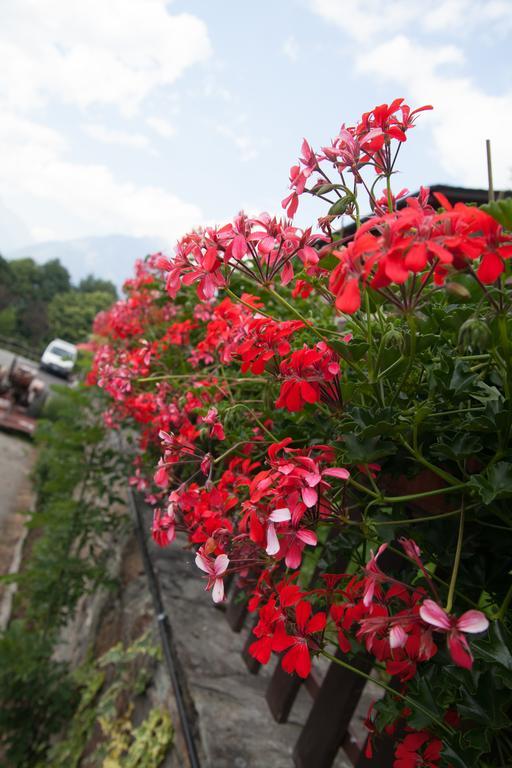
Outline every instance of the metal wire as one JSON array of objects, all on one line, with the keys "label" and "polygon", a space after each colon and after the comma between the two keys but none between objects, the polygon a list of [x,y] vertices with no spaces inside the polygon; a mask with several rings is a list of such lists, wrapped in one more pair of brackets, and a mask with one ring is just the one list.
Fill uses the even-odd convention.
[{"label": "metal wire", "polygon": [[155,573],[148,549],[140,507],[131,487],[128,491],[128,503],[133,519],[137,538],[142,558],[159,630],[160,638],[166,664],[176,700],[181,725],[191,768],[201,768],[191,725],[189,719],[177,670],[177,661],[175,652],[170,642],[171,630],[163,604],[159,582]]}]

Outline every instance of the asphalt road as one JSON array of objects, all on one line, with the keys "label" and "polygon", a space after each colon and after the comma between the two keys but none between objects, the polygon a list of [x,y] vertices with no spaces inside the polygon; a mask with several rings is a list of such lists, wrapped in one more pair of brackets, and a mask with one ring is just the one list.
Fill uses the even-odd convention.
[{"label": "asphalt road", "polygon": [[[49,385],[66,383],[66,380],[45,371],[39,370],[39,364],[20,355],[16,355],[20,364],[23,363],[35,369],[38,377],[45,381]],[[12,360],[15,355],[11,352],[0,348],[0,367],[6,368],[10,367]]]}]

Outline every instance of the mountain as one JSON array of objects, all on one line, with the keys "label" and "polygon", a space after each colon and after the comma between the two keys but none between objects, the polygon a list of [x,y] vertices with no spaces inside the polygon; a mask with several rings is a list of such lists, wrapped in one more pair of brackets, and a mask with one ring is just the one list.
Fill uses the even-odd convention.
[{"label": "mountain", "polygon": [[68,269],[73,283],[77,283],[89,274],[113,281],[119,289],[125,279],[132,276],[134,262],[150,253],[167,249],[169,244],[156,238],[117,235],[90,237],[65,241],[52,241],[34,244],[6,251],[3,255],[8,259],[30,257],[40,264],[56,258]]}]

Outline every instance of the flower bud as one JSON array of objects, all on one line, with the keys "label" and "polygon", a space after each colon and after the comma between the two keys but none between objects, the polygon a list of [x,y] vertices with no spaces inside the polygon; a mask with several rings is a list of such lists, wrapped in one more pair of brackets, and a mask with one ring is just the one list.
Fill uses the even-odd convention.
[{"label": "flower bud", "polygon": [[461,325],[459,330],[458,343],[459,348],[464,352],[485,352],[489,347],[491,340],[491,336],[489,328],[486,322],[477,318],[470,318]]},{"label": "flower bud", "polygon": [[398,350],[401,354],[405,351],[405,341],[404,336],[402,332],[396,328],[392,328],[386,332],[383,336],[384,346],[387,349],[394,348]]},{"label": "flower bud", "polygon": [[452,282],[448,282],[445,286],[447,292],[455,297],[463,300],[467,300],[471,298],[471,295],[468,289],[463,285],[459,283]]}]

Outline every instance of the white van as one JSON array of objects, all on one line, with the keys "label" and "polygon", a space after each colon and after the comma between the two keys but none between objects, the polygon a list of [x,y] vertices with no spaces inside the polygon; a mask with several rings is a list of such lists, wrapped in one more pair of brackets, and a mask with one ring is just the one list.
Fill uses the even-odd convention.
[{"label": "white van", "polygon": [[77,350],[75,345],[60,339],[54,339],[47,346],[41,358],[40,367],[42,369],[68,378],[73,370],[77,356]]}]

